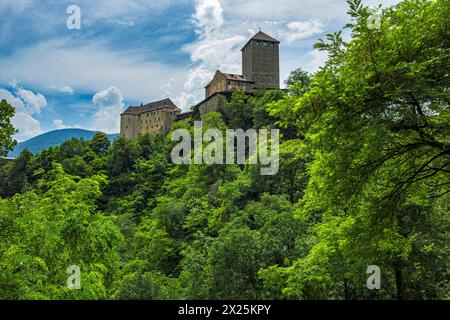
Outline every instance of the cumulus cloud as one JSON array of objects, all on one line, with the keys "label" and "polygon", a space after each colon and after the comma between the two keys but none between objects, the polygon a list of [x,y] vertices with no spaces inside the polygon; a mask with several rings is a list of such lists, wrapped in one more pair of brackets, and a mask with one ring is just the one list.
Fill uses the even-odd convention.
[{"label": "cumulus cloud", "polygon": [[[309,71],[317,69],[324,61],[324,54],[312,51],[312,42],[326,32],[336,31],[348,20],[346,3],[341,0],[323,0],[319,1],[303,0],[244,0],[128,0],[102,0],[96,1],[78,0],[83,16],[83,27],[87,28],[100,21],[114,24],[131,25],[148,20],[155,13],[184,2],[180,7],[187,8],[184,4],[196,3],[190,24],[195,28],[196,40],[181,49],[190,56],[190,65],[184,69],[177,63],[151,61],[145,50],[132,51],[121,43],[76,38],[76,48],[72,37],[62,38],[62,33],[55,35],[53,26],[47,26],[45,36],[33,45],[14,48],[14,54],[0,58],[0,83],[5,83],[12,78],[19,79],[22,86],[44,90],[55,84],[54,90],[70,95],[76,92],[103,92],[112,85],[120,89],[124,99],[138,101],[149,101],[170,95],[179,106],[185,109],[203,99],[205,86],[210,80],[216,69],[233,73],[241,73],[241,54],[239,50],[246,40],[261,28],[265,32],[282,41],[281,58],[281,80],[285,79],[291,70],[301,67]],[[22,110],[26,115],[38,114],[47,102],[36,92],[32,95],[25,91],[20,94],[13,86],[16,96],[24,105]],[[57,6],[41,6],[34,8],[29,20],[40,22],[44,16],[49,24],[59,24],[65,17]],[[27,12],[34,0],[0,0],[0,13]],[[386,5],[395,4],[399,0],[365,0],[366,5],[372,5],[376,2]],[[99,117],[106,107],[96,109],[95,117]],[[118,127],[113,122],[103,127],[111,129]],[[162,40],[156,31],[154,41]]]},{"label": "cumulus cloud", "polygon": [[194,16],[194,23],[200,28],[196,31],[202,36],[204,36],[213,32],[217,31],[223,25],[224,21],[223,14],[223,10],[222,6],[220,2],[215,0],[199,0],[196,9]]},{"label": "cumulus cloud", "polygon": [[[15,108],[16,113],[12,120],[12,125],[20,131],[13,137],[19,141],[23,141],[42,133],[41,125],[39,121],[32,116],[36,111],[36,107],[42,107],[42,100],[40,103],[41,98],[36,99],[37,95],[32,92],[28,90],[24,91],[29,91],[23,96],[27,97],[28,101],[22,100],[20,95],[16,96],[12,93],[6,89],[0,88],[0,100],[5,100],[11,105]],[[24,90],[20,88],[18,91]],[[31,105],[27,104],[31,102]]]},{"label": "cumulus cloud", "polygon": [[98,92],[113,85],[121,89],[126,99],[147,101],[160,98],[162,93],[161,88],[173,78],[177,80],[178,87],[173,90],[179,93],[186,78],[186,71],[181,69],[177,66],[173,66],[157,62],[146,61],[139,52],[119,51],[113,51],[103,47],[99,44],[88,43],[76,48],[71,48],[69,40],[63,39],[42,42],[35,46],[19,50],[13,57],[0,59],[0,82],[6,83],[12,78],[21,79],[21,82],[39,88],[51,88],[56,86],[59,90],[64,86],[72,88],[80,92]]},{"label": "cumulus cloud", "polygon": [[[248,20],[229,13],[234,13],[226,0],[198,0],[195,11],[192,17],[192,22],[196,28],[197,40],[183,48],[189,54],[193,67],[189,68],[188,78],[184,84],[183,91],[174,101],[180,106],[187,107],[202,100],[204,96],[204,87],[211,79],[214,73],[218,69],[225,72],[242,74],[241,54],[240,50],[247,40],[257,32],[259,27],[263,27],[263,31],[281,40],[282,44],[290,44],[298,40],[308,38],[320,34],[325,30],[323,24],[317,20],[308,20],[302,21],[295,19],[278,21],[272,20],[264,20],[257,16],[252,20]],[[236,1],[236,5],[246,7],[249,2],[259,6],[258,1]],[[272,4],[265,7],[266,9],[278,6],[278,1],[276,6]],[[287,73],[281,76],[286,77]]]},{"label": "cumulus cloud", "polygon": [[96,111],[92,117],[92,129],[97,131],[101,131],[107,133],[116,133],[120,131],[120,114],[122,113],[124,106],[124,99],[121,91],[115,87],[110,87],[107,89],[99,92],[95,94],[92,100]]},{"label": "cumulus cloud", "polygon": [[6,100],[9,104],[15,108],[16,112],[19,111],[25,111],[25,106],[22,100],[19,98],[15,96],[9,91],[5,89],[1,88],[0,89],[0,100]]},{"label": "cumulus cloud", "polygon": [[14,136],[19,142],[24,141],[31,138],[43,133],[40,122],[28,114],[23,112],[19,112],[12,118],[12,123],[15,128],[20,131]]},{"label": "cumulus cloud", "polygon": [[41,109],[47,106],[47,102],[45,97],[42,94],[38,93],[36,94],[29,90],[24,89],[20,87],[17,91],[17,92],[20,98],[25,102],[28,107],[28,110],[30,114],[39,114],[41,111]]},{"label": "cumulus cloud", "polygon": [[167,84],[161,87],[162,92],[164,93],[164,97],[168,97],[173,96],[173,91],[172,91],[176,83],[176,81],[173,77]]},{"label": "cumulus cloud", "polygon": [[198,38],[195,42],[185,46],[183,50],[189,54],[194,67],[189,69],[188,77],[184,84],[182,93],[175,98],[175,103],[184,108],[194,104],[202,99],[204,92],[204,87],[211,78],[216,69],[220,69],[225,72],[240,72],[239,47],[245,40],[245,37],[227,32],[224,28],[224,22],[223,10],[221,4],[218,0],[198,0],[195,12],[192,17],[192,22],[196,27],[196,33]]}]

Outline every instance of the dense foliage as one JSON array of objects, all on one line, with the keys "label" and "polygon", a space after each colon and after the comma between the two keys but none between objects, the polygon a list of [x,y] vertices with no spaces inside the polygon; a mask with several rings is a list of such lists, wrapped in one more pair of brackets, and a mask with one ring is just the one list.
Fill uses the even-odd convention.
[{"label": "dense foliage", "polygon": [[10,151],[14,149],[16,142],[11,136],[17,132],[12,125],[11,120],[15,113],[15,109],[4,100],[0,100],[0,156],[6,156]]},{"label": "dense foliage", "polygon": [[[381,28],[368,28],[369,11],[357,0],[349,0],[352,39],[345,43],[340,32],[331,34],[316,47],[328,51],[329,58],[325,66],[312,76],[297,69],[287,81],[289,90],[262,92],[251,97],[236,92],[221,114],[214,112],[203,117],[204,128],[280,128],[282,133],[280,148],[280,171],[274,176],[261,176],[258,165],[173,165],[170,155],[174,145],[169,136],[142,136],[135,141],[120,137],[111,144],[107,136],[99,133],[90,141],[73,139],[35,155],[25,150],[15,161],[0,165],[0,298],[7,299],[444,299],[450,298],[449,274],[450,124],[449,59],[450,55],[449,2],[445,0],[430,1],[410,0],[383,11]],[[368,265],[380,265],[383,285],[380,290],[369,290],[366,285]],[[68,290],[66,267],[79,265],[82,273],[80,290]],[[2,148],[10,148],[11,127],[0,127]],[[172,130],[179,128],[193,129],[193,120],[174,123]]]}]

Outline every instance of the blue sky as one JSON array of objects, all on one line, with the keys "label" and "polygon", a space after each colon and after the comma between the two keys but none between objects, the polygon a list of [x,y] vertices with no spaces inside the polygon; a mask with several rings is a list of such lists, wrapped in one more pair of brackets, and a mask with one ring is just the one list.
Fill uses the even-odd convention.
[{"label": "blue sky", "polygon": [[[293,70],[299,67],[310,72],[317,70],[327,57],[313,48],[313,44],[327,33],[339,30],[348,20],[345,0],[108,0],[46,0],[0,0],[0,99],[5,99],[17,109],[12,123],[20,130],[16,137],[20,141],[54,129],[76,127],[113,133],[118,132],[121,112],[129,105],[135,105],[169,97],[184,110],[203,99],[204,89],[216,69],[233,73],[241,73],[240,49],[259,28],[281,41],[281,63],[282,81]],[[81,30],[69,30],[65,24],[68,18],[67,7],[76,4],[81,10]],[[371,6],[378,3],[385,7],[397,3],[397,0],[366,0],[365,4]]]}]

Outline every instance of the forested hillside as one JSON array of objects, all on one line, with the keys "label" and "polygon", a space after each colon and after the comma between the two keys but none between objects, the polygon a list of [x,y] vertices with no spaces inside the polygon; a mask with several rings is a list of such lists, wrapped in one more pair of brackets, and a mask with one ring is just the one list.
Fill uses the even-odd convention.
[{"label": "forested hillside", "polygon": [[[61,129],[45,133],[25,141],[18,143],[14,150],[7,156],[12,157],[17,157],[23,150],[27,149],[33,153],[38,153],[45,149],[61,145],[64,142],[73,138],[88,140],[91,140],[96,133],[95,131],[92,131],[80,129]],[[116,138],[117,134],[109,134],[108,138],[112,140]]]},{"label": "forested hillside", "polygon": [[[449,272],[450,188],[450,18],[450,1],[406,0],[394,7],[383,10],[381,28],[368,28],[369,11],[356,0],[350,0],[349,6],[351,41],[345,42],[340,31],[329,35],[316,48],[328,51],[329,58],[325,66],[312,75],[296,69],[288,79],[288,91],[266,91],[251,97],[236,92],[223,113],[209,113],[203,120],[203,129],[214,128],[280,128],[280,171],[275,176],[262,176],[258,165],[176,165],[171,162],[172,136],[142,136],[137,140],[117,138],[112,144],[104,134],[98,134],[90,141],[74,139],[35,155],[25,150],[16,161],[0,166],[0,299],[450,299]],[[12,148],[9,106],[2,102],[0,124],[2,152]],[[366,286],[368,265],[379,265],[382,276],[381,290],[369,290]],[[66,267],[81,266],[81,290],[68,290]],[[172,130],[179,128],[193,129],[193,118],[174,124]]]}]

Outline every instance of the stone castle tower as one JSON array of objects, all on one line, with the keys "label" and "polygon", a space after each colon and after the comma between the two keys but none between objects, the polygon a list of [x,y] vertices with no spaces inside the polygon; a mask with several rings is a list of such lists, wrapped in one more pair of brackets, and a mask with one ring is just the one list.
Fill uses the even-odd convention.
[{"label": "stone castle tower", "polygon": [[168,132],[173,122],[188,118],[195,114],[205,115],[209,112],[222,110],[224,106],[224,101],[231,98],[232,92],[241,91],[250,94],[260,90],[276,89],[280,89],[280,80],[279,41],[260,31],[250,39],[242,49],[242,75],[226,73],[217,70],[212,80],[205,88],[205,99],[194,107],[192,111],[184,113],[169,99],[162,100],[139,106],[130,106],[121,116],[121,135],[128,138],[133,139],[137,138],[140,134],[150,133],[151,134],[164,134]]},{"label": "stone castle tower", "polygon": [[254,83],[253,88],[254,90],[263,89],[280,89],[280,80],[279,41],[260,31],[253,37],[249,40],[242,50],[242,72],[244,77]]},{"label": "stone castle tower", "polygon": [[264,33],[259,30],[246,44],[242,49],[242,75],[224,73],[219,70],[217,70],[211,82],[205,88],[205,99],[193,108],[202,115],[214,111],[223,110],[224,104],[224,96],[228,101],[234,91],[242,91],[251,94],[259,90],[280,89],[280,64],[279,51],[280,41],[279,41]]}]

